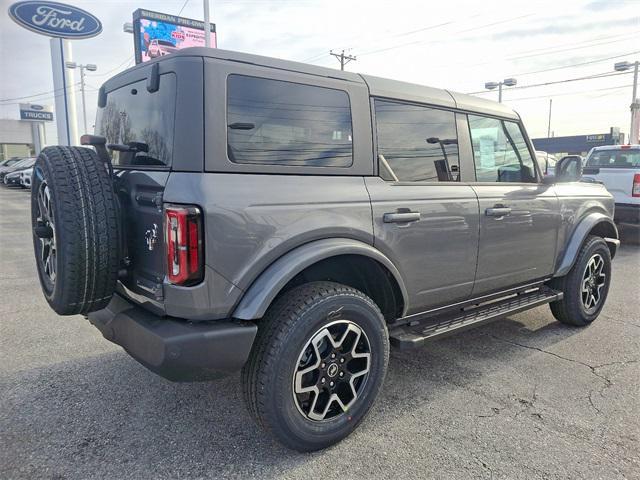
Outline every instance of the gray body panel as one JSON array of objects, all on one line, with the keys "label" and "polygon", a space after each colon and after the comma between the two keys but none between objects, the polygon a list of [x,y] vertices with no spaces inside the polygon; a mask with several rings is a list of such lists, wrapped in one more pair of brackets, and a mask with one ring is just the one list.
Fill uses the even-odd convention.
[{"label": "gray body panel", "polygon": [[[479,203],[480,235],[477,272],[473,292],[475,296],[533,280],[551,276],[554,268],[558,232],[561,224],[561,219],[558,202],[553,185],[533,184],[500,183],[490,184],[474,183],[472,187],[478,196]],[[488,216],[485,211],[498,206],[511,208],[511,214],[503,217]]]},{"label": "gray body panel", "polygon": [[[161,186],[163,203],[192,204],[201,208],[204,216],[205,280],[197,286],[179,287],[162,280],[158,296],[136,288],[136,282],[121,282],[118,291],[158,314],[193,320],[210,320],[234,317],[245,320],[259,319],[287,282],[312,263],[337,255],[360,255],[376,260],[396,281],[403,298],[403,316],[471,300],[524,283],[567,273],[586,235],[600,223],[612,225],[613,199],[602,186],[591,184],[476,184],[473,155],[465,111],[521,122],[517,114],[504,105],[458,93],[298,63],[215,49],[193,48],[134,67],[105,83],[106,92],[148,77],[153,64],[160,63],[160,73],[175,72],[178,76],[174,157],[170,171],[127,173],[132,180],[123,190],[133,200],[138,187],[154,180]],[[348,168],[235,164],[227,156],[226,85],[229,74],[252,76],[342,90],[348,94],[352,112],[353,164]],[[461,182],[423,183],[387,182],[378,177],[376,139],[371,108],[371,97],[383,97],[448,109],[456,112]],[[384,222],[384,214],[397,212],[419,212],[419,221],[404,224]],[[487,217],[484,210],[506,203],[513,211],[507,218]],[[144,245],[144,238],[131,238],[132,244]],[[133,262],[138,276],[141,264]],[[142,225],[136,235],[149,226]]]},{"label": "gray body panel", "polygon": [[[369,245],[373,244],[370,201],[362,177],[228,174],[205,174],[173,173],[166,187],[164,201],[169,202],[195,204],[201,207],[205,216],[205,263],[231,285],[242,291],[246,290],[265,269],[283,255],[303,244],[326,238],[343,238],[356,240]],[[225,306],[231,308],[235,303],[235,296]],[[217,312],[212,318],[219,317],[221,312]]]},{"label": "gray body panel", "polygon": [[[468,185],[451,182],[444,184],[433,183],[417,184],[388,183],[377,176],[365,179],[371,197],[375,237],[374,246],[392,260],[400,271],[409,292],[408,315],[436,306],[466,299],[471,295],[476,267],[478,240],[478,202],[473,189]],[[384,213],[394,213],[399,209],[406,209],[420,213],[420,220],[410,223],[384,223]]]}]

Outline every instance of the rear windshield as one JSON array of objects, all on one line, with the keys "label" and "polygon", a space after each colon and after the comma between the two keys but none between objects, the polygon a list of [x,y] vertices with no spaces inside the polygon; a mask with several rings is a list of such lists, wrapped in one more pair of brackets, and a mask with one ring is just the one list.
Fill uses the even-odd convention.
[{"label": "rear windshield", "polygon": [[170,165],[173,154],[175,102],[176,90],[176,78],[174,73],[160,75],[160,89],[151,93],[147,91],[145,80],[130,84],[108,93],[105,107],[98,109],[95,132],[99,135],[106,137],[108,144],[130,145],[130,151],[111,150],[114,167],[162,167]]},{"label": "rear windshield", "polygon": [[598,150],[593,152],[588,158],[586,162],[586,166],[599,167],[627,168],[640,167],[640,149],[613,149],[609,150]]}]

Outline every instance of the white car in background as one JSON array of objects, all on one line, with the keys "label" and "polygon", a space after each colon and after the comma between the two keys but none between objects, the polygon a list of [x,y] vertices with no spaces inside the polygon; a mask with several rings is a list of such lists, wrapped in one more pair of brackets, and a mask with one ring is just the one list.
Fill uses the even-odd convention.
[{"label": "white car in background", "polygon": [[179,49],[171,42],[166,40],[158,39],[153,39],[150,43],[148,49],[148,53],[150,58],[155,58],[167,55],[175,52]]},{"label": "white car in background", "polygon": [[536,158],[542,172],[544,176],[550,175],[554,175],[555,171],[555,166],[558,160],[555,156],[546,152],[542,151],[535,151]]},{"label": "white car in background", "polygon": [[625,226],[629,225],[640,226],[640,145],[612,145],[592,148],[587,156],[583,170],[583,177],[592,179],[604,184],[609,192],[615,197],[615,212],[614,221]]},{"label": "white car in background", "polygon": [[21,171],[20,180],[20,184],[25,188],[29,189],[31,188],[31,184],[33,172],[34,168],[32,166],[31,168]]}]

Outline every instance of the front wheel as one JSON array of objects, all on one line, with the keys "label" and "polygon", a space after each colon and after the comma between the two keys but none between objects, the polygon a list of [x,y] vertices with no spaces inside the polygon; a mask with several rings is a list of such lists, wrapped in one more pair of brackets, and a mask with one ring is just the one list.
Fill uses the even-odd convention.
[{"label": "front wheel", "polygon": [[573,267],[566,276],[554,279],[551,286],[563,292],[565,297],[560,301],[552,302],[550,306],[553,315],[560,322],[576,326],[585,326],[591,323],[597,318],[605,304],[611,281],[611,257],[609,249],[606,243],[602,238],[595,236],[589,236],[582,247]]},{"label": "front wheel", "polygon": [[350,434],[365,417],[377,397],[386,373],[389,351],[389,342],[384,318],[375,303],[360,291],[333,282],[314,282],[293,289],[283,295],[274,303],[260,323],[255,345],[242,374],[245,401],[253,417],[283,444],[298,451],[312,451],[328,447]]}]

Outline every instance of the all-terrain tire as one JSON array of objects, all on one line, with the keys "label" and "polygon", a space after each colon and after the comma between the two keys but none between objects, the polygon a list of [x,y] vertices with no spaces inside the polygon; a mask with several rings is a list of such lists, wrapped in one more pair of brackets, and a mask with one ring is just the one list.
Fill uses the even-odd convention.
[{"label": "all-terrain tire", "polygon": [[[386,373],[389,353],[389,341],[385,321],[377,305],[362,292],[347,286],[331,282],[313,282],[292,289],[278,298],[259,322],[257,336],[250,356],[242,371],[242,382],[245,401],[250,413],[261,426],[287,447],[304,452],[313,451],[328,447],[350,434],[366,416],[378,395]],[[352,322],[361,332],[361,338],[365,338],[371,348],[367,375],[359,386],[358,394],[345,412],[337,403],[333,405],[338,411],[335,416],[318,421],[310,418],[300,408],[295,396],[294,376],[299,369],[305,347],[320,332],[327,328],[341,327],[345,321]],[[332,377],[327,373],[327,391],[331,381],[351,374],[341,368],[350,368],[350,360],[341,365],[338,358],[333,365],[337,364],[341,367]],[[329,364],[323,372],[328,372],[333,367]]]},{"label": "all-terrain tire", "polygon": [[[599,236],[589,236],[583,244],[575,262],[568,274],[562,277],[555,278],[550,285],[554,289],[562,291],[564,295],[562,300],[550,303],[551,312],[558,321],[565,324],[576,326],[586,326],[593,322],[599,315],[606,301],[611,280],[611,254],[606,242]],[[599,292],[599,301],[590,308],[586,307],[582,296],[583,283],[585,279],[586,270],[589,264],[596,256],[603,260],[602,272],[605,276],[603,285]]]},{"label": "all-terrain tire", "polygon": [[119,240],[120,228],[117,202],[108,170],[92,149],[80,147],[54,146],[43,149],[36,161],[33,174],[31,194],[31,204],[34,250],[42,290],[49,305],[60,315],[84,314],[104,308],[110,300],[115,290],[119,264]]}]

